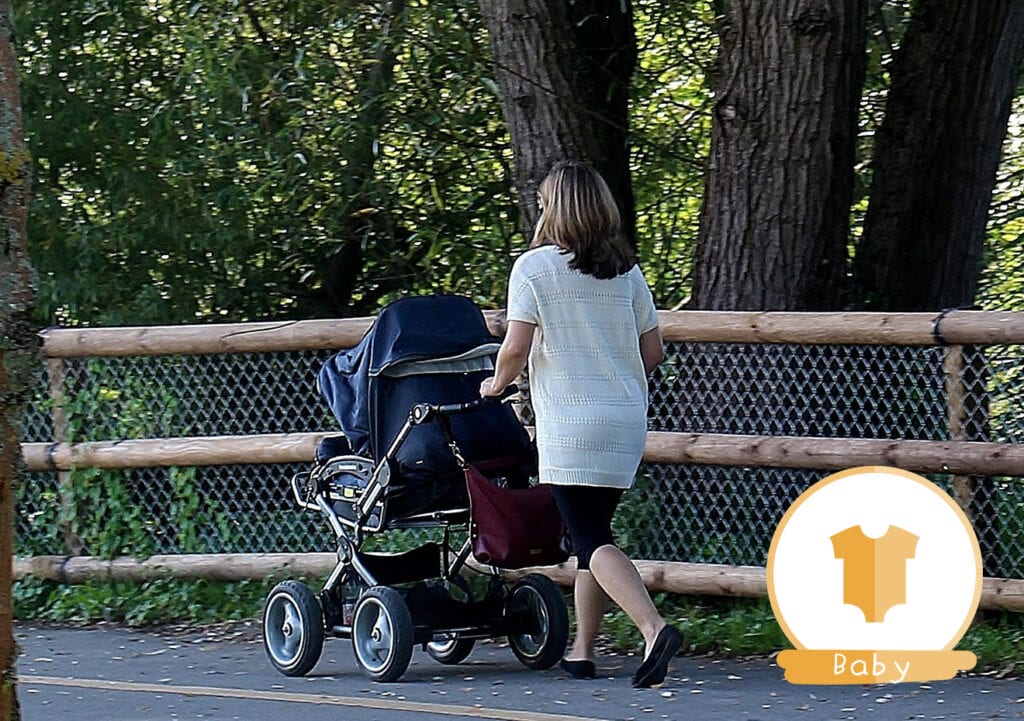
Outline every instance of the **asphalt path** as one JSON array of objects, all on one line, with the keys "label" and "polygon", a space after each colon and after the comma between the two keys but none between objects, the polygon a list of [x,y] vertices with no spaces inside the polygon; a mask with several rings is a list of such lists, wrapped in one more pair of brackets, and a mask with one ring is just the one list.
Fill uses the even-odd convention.
[{"label": "asphalt path", "polygon": [[929,684],[850,686],[794,686],[784,680],[782,671],[771,659],[739,660],[692,656],[677,657],[663,686],[653,689],[632,689],[630,680],[639,658],[611,654],[598,660],[598,678],[590,681],[574,680],[556,668],[541,673],[522,667],[505,644],[494,640],[479,644],[464,664],[441,666],[418,648],[402,680],[388,684],[371,682],[357,671],[349,641],[328,638],[319,665],[306,677],[290,678],[277,673],[266,659],[255,623],[198,629],[133,630],[114,626],[71,628],[17,625],[15,634],[20,647],[18,692],[23,721],[96,721],[149,719],[239,719],[385,721],[414,718],[426,721],[454,721],[467,718],[518,721],[562,721],[652,719],[711,721],[746,721],[840,719],[1024,719],[1024,680],[977,674]]}]

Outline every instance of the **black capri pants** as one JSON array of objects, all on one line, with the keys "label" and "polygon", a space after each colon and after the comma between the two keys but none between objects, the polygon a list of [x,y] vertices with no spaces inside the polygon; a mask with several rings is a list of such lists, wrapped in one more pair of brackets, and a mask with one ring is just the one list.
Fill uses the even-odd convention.
[{"label": "black capri pants", "polygon": [[625,489],[593,486],[584,486],[550,485],[553,495],[568,528],[580,570],[589,570],[591,557],[595,550],[601,546],[615,543],[611,527],[612,519]]}]

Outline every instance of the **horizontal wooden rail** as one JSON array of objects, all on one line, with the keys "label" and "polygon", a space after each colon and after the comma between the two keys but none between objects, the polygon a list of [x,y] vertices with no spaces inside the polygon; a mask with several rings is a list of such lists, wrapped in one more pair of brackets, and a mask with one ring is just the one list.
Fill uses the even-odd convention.
[{"label": "horizontal wooden rail", "polygon": [[831,438],[649,432],[643,460],[654,463],[689,464],[839,470],[857,466],[876,465],[892,466],[915,472],[979,475],[1024,476],[1024,445],[982,442]]},{"label": "horizontal wooden rail", "polygon": [[[644,457],[645,462],[659,463],[839,470],[857,466],[886,465],[917,472],[971,475],[1024,476],[1024,445],[980,442],[791,437],[649,432]],[[69,470],[76,468],[118,468],[255,464],[309,462],[314,458],[316,443],[328,433],[296,433],[241,436],[196,437],[89,442],[74,444],[27,443],[22,446],[26,466],[32,471]]]},{"label": "horizontal wooden rail", "polygon": [[157,467],[262,464],[308,462],[313,461],[317,442],[328,433],[293,433],[238,436],[216,436],[88,442],[75,444],[61,443],[28,443],[22,445],[23,455],[27,468],[32,471],[55,470],[71,470],[75,468],[98,468],[115,469]]},{"label": "horizontal wooden rail", "polygon": [[[699,311],[659,311],[661,327],[665,340],[684,342],[920,345],[949,344],[1024,344],[1024,312],[973,311],[954,311],[944,315],[935,313],[818,313]],[[355,345],[373,322],[371,317],[326,320],[113,328],[52,328],[42,332],[44,354],[51,357],[82,357],[269,352],[347,348]],[[484,313],[491,331],[500,336],[504,331],[504,312],[488,311]]]},{"label": "horizontal wooden rail", "polygon": [[20,579],[30,576],[41,579],[74,584],[96,581],[126,581],[141,582],[163,578],[196,579],[223,581],[264,580],[279,577],[315,577],[327,573],[338,562],[336,553],[273,554],[257,553],[240,553],[236,554],[199,554],[155,555],[145,559],[130,557],[107,559],[85,556],[66,557],[62,556],[15,557],[13,563],[14,578]]},{"label": "horizontal wooden rail", "polygon": [[[49,357],[101,357],[268,352],[347,349],[356,345],[373,323],[373,316],[343,319],[164,326],[86,328],[50,328],[41,332],[44,354]],[[503,335],[505,327],[503,311],[486,311],[485,318],[492,333]]]},{"label": "horizontal wooden rail", "polygon": [[372,323],[371,317],[350,319],[165,326],[91,328],[50,328],[41,333],[44,354],[50,357],[89,357],[240,353],[345,348],[355,346]]},{"label": "horizontal wooden rail", "polygon": [[659,318],[666,340],[691,342],[818,344],[913,345],[1015,344],[1024,342],[1024,312],[974,311],[953,311],[946,313],[874,313],[840,312],[822,313],[802,312],[662,311]]},{"label": "horizontal wooden rail", "polygon": [[[245,554],[161,555],[142,560],[128,557],[107,560],[91,557],[44,556],[13,559],[14,578],[21,579],[28,576],[67,583],[81,583],[100,580],[126,580],[139,582],[160,578],[199,579],[229,581],[254,580],[283,577],[315,577],[327,574],[338,561],[334,553],[310,553],[306,554]],[[766,572],[762,567],[721,565],[641,560],[635,562],[646,585],[653,592],[740,597],[763,597],[767,595]],[[984,578],[980,608],[1024,611],[1024,580],[993,578]],[[561,586],[572,586],[575,576],[575,559],[559,566],[530,568],[508,573],[511,578],[534,572],[544,573]]]}]

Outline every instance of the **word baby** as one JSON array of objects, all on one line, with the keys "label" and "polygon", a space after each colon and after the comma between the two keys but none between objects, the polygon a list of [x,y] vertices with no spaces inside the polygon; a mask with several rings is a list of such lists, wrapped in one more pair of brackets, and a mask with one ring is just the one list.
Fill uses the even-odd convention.
[{"label": "word baby", "polygon": [[860,680],[866,683],[899,683],[905,680],[910,669],[910,660],[904,657],[902,659],[893,654],[870,652],[845,651],[834,653],[833,674],[835,683],[850,683]]}]

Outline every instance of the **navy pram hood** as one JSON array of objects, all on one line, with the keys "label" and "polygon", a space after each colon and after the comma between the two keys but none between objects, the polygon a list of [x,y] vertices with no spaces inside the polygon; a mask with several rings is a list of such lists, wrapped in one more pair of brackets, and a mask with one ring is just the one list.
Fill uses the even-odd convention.
[{"label": "navy pram hood", "polygon": [[[369,331],[354,348],[337,353],[325,362],[319,373],[318,384],[355,453],[375,458],[385,449],[379,447],[391,440],[373,438],[377,424],[371,417],[373,386],[376,380],[390,368],[401,363],[425,359],[459,356],[483,345],[500,343],[500,339],[490,334],[480,309],[468,298],[450,295],[405,298],[394,302],[383,308]],[[404,419],[409,409],[400,409]]]}]

